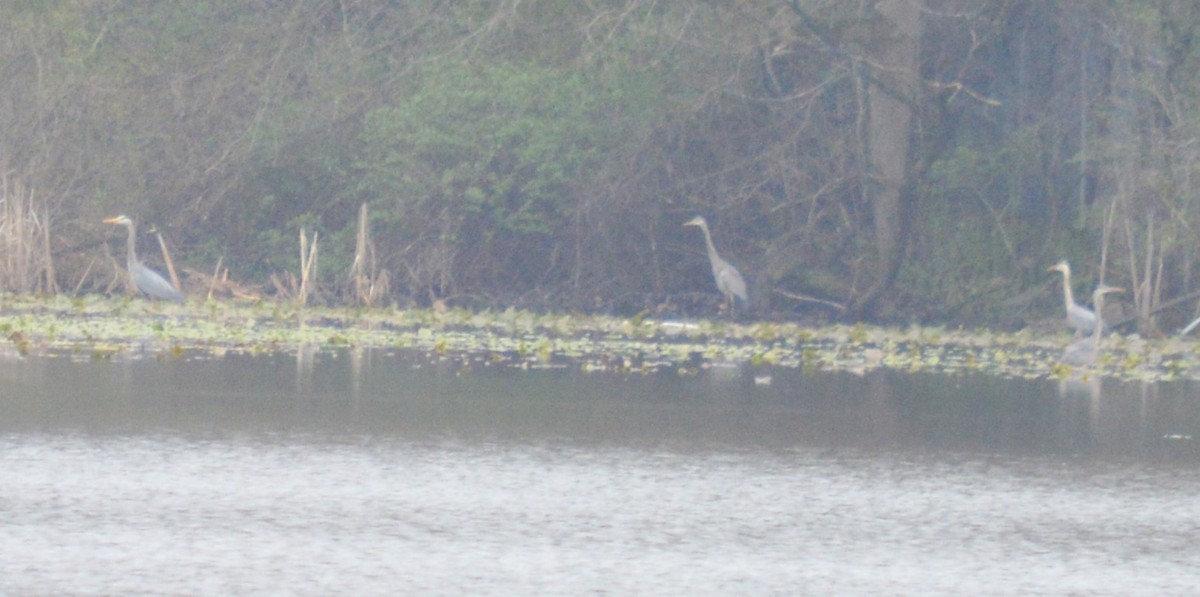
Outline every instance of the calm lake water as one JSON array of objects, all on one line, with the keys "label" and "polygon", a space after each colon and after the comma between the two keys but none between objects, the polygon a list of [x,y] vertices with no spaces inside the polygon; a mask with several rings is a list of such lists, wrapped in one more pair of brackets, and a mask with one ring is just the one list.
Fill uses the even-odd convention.
[{"label": "calm lake water", "polygon": [[1194,594],[1200,584],[1200,395],[1196,384],[1084,384],[876,372],[866,376],[717,366],[696,374],[582,374],[570,369],[521,370],[386,352],[325,352],[293,355],[75,362],[68,358],[0,359],[0,594],[290,594],[313,595],[480,594],[1151,595]]}]

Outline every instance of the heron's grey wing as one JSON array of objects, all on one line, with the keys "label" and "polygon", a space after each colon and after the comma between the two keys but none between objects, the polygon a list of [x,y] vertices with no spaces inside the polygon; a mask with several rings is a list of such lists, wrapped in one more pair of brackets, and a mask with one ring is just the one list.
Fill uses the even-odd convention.
[{"label": "heron's grey wing", "polygon": [[1070,328],[1086,333],[1091,333],[1094,329],[1096,316],[1092,310],[1077,304],[1071,304],[1067,310],[1067,314],[1068,324]]},{"label": "heron's grey wing", "polygon": [[717,280],[718,288],[724,293],[731,294],[739,300],[743,305],[748,304],[748,296],[744,279],[735,267],[726,263],[724,268],[718,273]]},{"label": "heron's grey wing", "polygon": [[181,302],[185,299],[182,293],[156,272],[144,266],[138,265],[131,274],[137,288],[149,296],[157,299]]},{"label": "heron's grey wing", "polygon": [[1097,346],[1093,338],[1089,337],[1075,342],[1067,346],[1061,359],[1063,363],[1076,366],[1085,366],[1093,364],[1096,360],[1097,356]]}]

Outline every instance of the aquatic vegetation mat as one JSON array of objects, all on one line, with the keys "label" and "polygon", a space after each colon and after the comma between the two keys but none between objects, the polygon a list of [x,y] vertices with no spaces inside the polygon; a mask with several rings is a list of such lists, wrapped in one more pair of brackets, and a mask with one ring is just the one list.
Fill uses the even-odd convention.
[{"label": "aquatic vegetation mat", "polygon": [[1110,335],[1103,340],[1103,353],[1097,366],[1080,371],[1058,364],[1063,347],[1075,340],[1068,334],[1007,333],[919,326],[889,328],[860,324],[807,327],[793,323],[704,320],[666,320],[510,310],[500,311],[299,308],[279,303],[192,302],[183,305],[96,296],[40,298],[0,296],[0,356],[18,358],[28,355],[66,356],[83,359],[142,358],[192,358],[232,351],[259,353],[355,348],[411,350],[433,357],[516,367],[576,367],[583,371],[674,372],[685,375],[713,366],[750,364],[765,370],[781,367],[864,373],[881,367],[905,372],[959,373],[974,372],[1021,378],[1101,376],[1132,380],[1200,379],[1200,344],[1178,339],[1147,340],[1134,336]]}]

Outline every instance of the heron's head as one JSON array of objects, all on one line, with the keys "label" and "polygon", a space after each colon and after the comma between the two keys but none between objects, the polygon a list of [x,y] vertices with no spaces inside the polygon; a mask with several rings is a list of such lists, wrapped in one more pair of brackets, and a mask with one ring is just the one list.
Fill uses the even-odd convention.
[{"label": "heron's head", "polygon": [[114,217],[106,218],[103,222],[107,224],[128,225],[132,225],[132,220],[128,216],[124,215],[119,215]]},{"label": "heron's head", "polygon": [[1093,294],[1093,302],[1097,301],[1107,294],[1124,292],[1123,288],[1111,286],[1101,283],[1096,289]]},{"label": "heron's head", "polygon": [[684,223],[683,226],[692,226],[707,227],[706,221],[703,216],[697,216]]},{"label": "heron's head", "polygon": [[1061,272],[1066,275],[1070,275],[1070,266],[1068,260],[1063,260],[1049,267],[1046,271],[1057,271]]}]

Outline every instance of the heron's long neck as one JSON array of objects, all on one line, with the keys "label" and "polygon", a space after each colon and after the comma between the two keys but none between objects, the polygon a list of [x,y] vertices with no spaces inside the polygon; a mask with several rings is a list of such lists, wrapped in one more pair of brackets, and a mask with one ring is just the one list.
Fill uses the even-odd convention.
[{"label": "heron's long neck", "polygon": [[1092,342],[1094,346],[1098,347],[1103,327],[1102,315],[1103,301],[1102,295],[1098,295],[1093,298],[1095,313],[1095,322],[1092,337]]},{"label": "heron's long neck", "polygon": [[136,232],[135,225],[131,223],[126,225],[128,231],[127,246],[127,268],[131,271],[131,273],[138,261],[136,254]]},{"label": "heron's long neck", "polygon": [[1071,287],[1069,270],[1062,270],[1063,278],[1063,287],[1065,307],[1069,310],[1074,304],[1073,295]]},{"label": "heron's long neck", "polygon": [[717,251],[711,237],[709,230],[706,225],[701,227],[706,241],[708,255],[711,263],[715,268],[719,258]]}]

